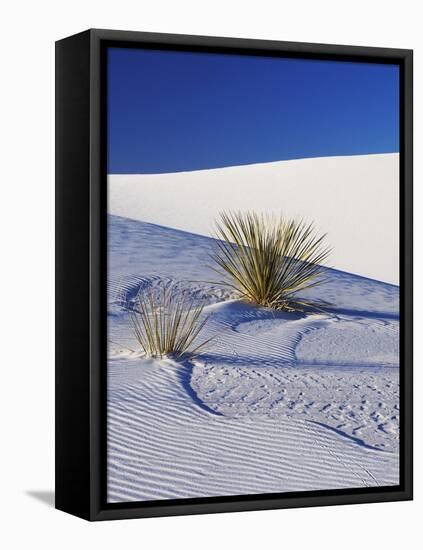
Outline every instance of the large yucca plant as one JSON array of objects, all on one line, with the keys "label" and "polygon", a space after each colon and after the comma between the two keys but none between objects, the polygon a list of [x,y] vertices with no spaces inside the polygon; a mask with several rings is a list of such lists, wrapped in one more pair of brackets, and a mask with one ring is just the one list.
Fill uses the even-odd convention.
[{"label": "large yucca plant", "polygon": [[158,357],[171,356],[178,359],[185,354],[191,358],[197,354],[211,341],[212,337],[198,344],[198,339],[208,320],[208,316],[202,316],[204,306],[195,306],[194,299],[185,293],[164,285],[157,286],[139,294],[135,302],[135,306],[130,312],[134,333],[137,340],[145,354],[150,357]]},{"label": "large yucca plant", "polygon": [[294,298],[296,293],[323,283],[322,273],[323,269],[322,264],[327,258],[331,249],[324,244],[326,235],[317,235],[313,224],[273,215],[258,214],[254,212],[223,212],[216,223],[218,240],[216,253],[212,257],[219,267],[215,270],[223,276],[223,283],[236,290],[243,299],[259,305],[276,309],[298,309],[299,301]]}]

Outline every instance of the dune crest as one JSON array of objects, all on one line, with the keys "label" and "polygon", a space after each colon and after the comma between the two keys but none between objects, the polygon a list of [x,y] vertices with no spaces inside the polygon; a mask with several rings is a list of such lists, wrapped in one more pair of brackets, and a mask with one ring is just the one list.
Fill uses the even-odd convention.
[{"label": "dune crest", "polygon": [[280,212],[289,217],[295,216],[314,221],[319,231],[328,234],[328,241],[333,247],[331,267],[392,284],[399,284],[399,153],[385,154],[313,158],[238,166],[207,170],[161,174],[127,175],[108,175],[109,213],[137,220],[171,227],[193,233],[209,236],[213,234],[213,224],[220,211],[229,209]]}]

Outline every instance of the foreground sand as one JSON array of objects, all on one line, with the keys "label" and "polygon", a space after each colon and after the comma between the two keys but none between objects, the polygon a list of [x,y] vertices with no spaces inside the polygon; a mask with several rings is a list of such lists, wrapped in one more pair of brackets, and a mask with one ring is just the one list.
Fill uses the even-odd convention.
[{"label": "foreground sand", "polygon": [[[108,497],[110,501],[141,500],[389,485],[398,483],[399,400],[398,395],[398,287],[328,269],[329,281],[325,286],[324,295],[329,304],[323,312],[300,314],[275,313],[239,302],[221,286],[208,282],[216,278],[208,266],[208,256],[213,247],[213,239],[110,215],[109,220],[109,329],[110,345],[108,367]],[[131,333],[127,310],[139,290],[153,286],[161,281],[189,292],[206,306],[205,313],[210,315],[206,333],[217,336],[210,347],[194,361],[147,360],[138,353]]]}]

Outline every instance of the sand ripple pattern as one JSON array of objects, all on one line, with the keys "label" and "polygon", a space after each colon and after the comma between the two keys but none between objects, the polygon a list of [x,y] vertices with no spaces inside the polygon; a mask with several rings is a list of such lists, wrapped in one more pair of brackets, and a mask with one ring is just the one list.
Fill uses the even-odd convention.
[{"label": "sand ripple pattern", "polygon": [[201,356],[193,370],[191,384],[200,399],[212,409],[226,416],[248,416],[293,417],[317,422],[361,445],[397,452],[399,441],[399,352],[398,321],[347,316],[286,314],[251,308],[247,305],[234,302],[218,306],[211,322],[227,327],[217,338],[212,351]]},{"label": "sand ripple pattern", "polygon": [[361,446],[317,424],[289,417],[226,417],[206,410],[188,394],[186,386],[189,382],[190,371],[188,367],[167,361],[155,362],[116,359],[109,362],[108,429],[108,498],[110,502],[181,498],[353,487],[363,487],[398,483],[398,462],[395,455]]},{"label": "sand ripple pattern", "polygon": [[[213,239],[141,222],[109,216],[109,253],[108,324],[109,347],[108,372],[108,500],[113,502],[378,486],[398,484],[399,398],[398,389],[398,287],[328,268],[328,281],[324,288],[324,298],[329,304],[326,312],[310,315],[277,313],[240,303],[219,285],[210,283],[217,275],[209,268],[209,256],[213,248]],[[204,314],[211,315],[204,336],[215,336],[210,346],[194,363],[177,364],[169,360],[155,361],[142,358],[132,333],[128,314],[138,292],[164,284],[189,293],[206,306]],[[305,298],[320,299],[313,288]]]},{"label": "sand ripple pattern", "polygon": [[109,278],[107,287],[108,299],[108,314],[113,315],[123,315],[133,308],[138,294],[143,292],[161,288],[167,288],[173,292],[188,293],[193,302],[194,306],[201,305],[205,306],[234,298],[234,292],[214,284],[207,284],[200,282],[196,282],[176,279],[171,277],[162,277],[155,275],[141,277],[133,275],[131,276],[121,276],[113,278]]}]

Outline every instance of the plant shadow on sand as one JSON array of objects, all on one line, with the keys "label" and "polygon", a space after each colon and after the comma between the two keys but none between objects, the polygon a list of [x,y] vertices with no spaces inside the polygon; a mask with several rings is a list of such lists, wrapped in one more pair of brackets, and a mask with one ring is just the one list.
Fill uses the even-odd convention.
[{"label": "plant shadow on sand", "polygon": [[361,317],[370,319],[393,320],[399,320],[399,313],[386,312],[382,311],[371,311],[356,309],[346,308],[331,306],[325,306],[325,311],[329,314],[335,315],[336,316],[340,315],[352,317]]},{"label": "plant shadow on sand", "polygon": [[322,313],[324,305],[319,303],[319,309],[308,306],[304,306],[302,310],[298,309],[294,311],[289,311],[277,310],[260,306],[241,300],[231,300],[218,304],[220,307],[213,312],[213,319],[217,322],[221,322],[231,330],[237,331],[240,326],[251,321],[296,321],[317,313]]}]

